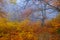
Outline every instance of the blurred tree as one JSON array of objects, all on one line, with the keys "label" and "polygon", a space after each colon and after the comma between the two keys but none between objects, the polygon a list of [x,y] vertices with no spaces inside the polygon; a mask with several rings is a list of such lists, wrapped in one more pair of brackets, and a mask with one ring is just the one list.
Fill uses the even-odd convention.
[{"label": "blurred tree", "polygon": [[[18,14],[17,14],[19,9],[19,13],[21,13],[19,14],[19,18],[23,18],[24,19],[26,18],[27,19],[31,15],[36,13],[39,16],[35,17],[37,19],[38,18],[38,19],[41,19],[42,22],[42,25],[44,25],[45,20],[47,19],[47,14],[49,14],[49,13],[47,13],[49,11],[49,12],[53,13],[55,10],[58,10],[59,11],[60,9],[59,9],[59,3],[60,3],[60,1],[59,0],[58,1],[53,1],[53,0],[22,0],[19,5],[17,3],[16,5],[11,5],[12,2],[13,4],[16,3],[17,0],[10,0],[11,3],[7,4],[11,6],[8,8],[9,7],[3,6],[6,7],[7,11],[10,12],[11,15],[11,12],[14,12],[14,15],[16,13],[16,15],[13,16],[12,14],[10,17],[14,17],[10,19],[14,19],[15,18],[15,21],[16,19],[19,19],[17,18],[18,17]],[[54,9],[54,11],[53,12],[49,11],[49,9]],[[38,12],[43,15],[39,15]],[[22,3],[22,1],[24,2]],[[19,6],[19,8],[17,6]],[[20,7],[21,5],[22,7]],[[22,7],[24,8],[22,9]],[[21,8],[20,10],[19,8]],[[23,10],[21,11],[21,9]],[[23,6],[23,5],[25,5]],[[11,10],[13,10],[11,11]],[[52,2],[52,3],[51,2]],[[57,2],[57,3],[56,2]],[[56,4],[55,3],[56,3]],[[5,5],[5,4],[4,5]],[[47,6],[48,6],[48,7]],[[9,10],[9,11],[8,10]],[[47,10],[48,10],[48,11]],[[20,11],[21,11],[21,12]],[[21,14],[21,15],[20,14]],[[22,17],[21,17],[22,16]],[[39,18],[38,17],[39,17]],[[41,18],[40,18],[41,17]]]},{"label": "blurred tree", "polygon": [[18,0],[10,0],[10,3],[15,4],[16,4],[16,1]]},{"label": "blurred tree", "polygon": [[1,11],[0,12],[0,18],[6,18],[7,14],[5,12]]}]

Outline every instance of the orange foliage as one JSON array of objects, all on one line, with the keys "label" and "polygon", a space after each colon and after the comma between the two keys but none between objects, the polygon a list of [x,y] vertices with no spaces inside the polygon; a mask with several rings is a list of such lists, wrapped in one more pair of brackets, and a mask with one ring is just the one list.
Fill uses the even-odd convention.
[{"label": "orange foliage", "polygon": [[0,18],[5,18],[7,16],[5,12],[1,11],[0,12]]},{"label": "orange foliage", "polygon": [[[28,19],[28,16],[32,13],[32,9],[29,8],[29,9],[24,10],[22,17],[23,18],[24,18],[26,19],[20,22],[15,22],[17,21],[13,22],[9,21],[4,17],[8,16],[5,14],[5,12],[0,11],[0,40],[39,40],[40,35],[39,37],[39,35],[42,34],[46,35],[44,34],[45,32],[49,33],[50,37],[49,40],[58,40],[59,38],[59,37],[56,31],[59,27],[60,29],[60,19],[59,18],[60,16],[55,18],[56,19],[49,20],[51,21],[46,21],[45,26],[43,27],[41,27],[41,22],[39,21],[33,22]],[[59,6],[60,5],[59,2],[55,2],[52,4]],[[1,3],[3,1],[1,0],[0,0]],[[48,0],[45,0],[46,3]],[[11,2],[15,2],[17,1],[13,1]],[[43,38],[45,37],[44,35]],[[35,0],[33,0],[33,1],[34,1]],[[56,36],[53,36],[54,35]]]},{"label": "orange foliage", "polygon": [[[43,38],[45,37],[43,35],[45,35],[45,32],[49,33],[50,36],[50,39],[49,40],[56,40],[59,39],[58,37],[60,36],[57,35],[56,32],[57,29],[60,28],[60,23],[58,23],[56,19],[53,20],[48,22],[48,21],[46,21],[46,25],[44,27],[41,27],[41,22],[40,21],[32,22],[32,21],[30,21],[29,19],[26,19],[24,21],[21,21],[21,22],[11,22],[4,18],[0,18],[0,31],[1,33],[0,33],[0,40],[10,40],[11,39],[11,40],[38,40],[39,39],[39,35],[42,34]],[[53,34],[56,35],[54,37],[52,37]],[[53,39],[53,38],[56,38],[56,39]],[[56,36],[58,36],[56,37]],[[57,25],[57,26],[56,25]],[[47,35],[47,34],[46,35]]]}]

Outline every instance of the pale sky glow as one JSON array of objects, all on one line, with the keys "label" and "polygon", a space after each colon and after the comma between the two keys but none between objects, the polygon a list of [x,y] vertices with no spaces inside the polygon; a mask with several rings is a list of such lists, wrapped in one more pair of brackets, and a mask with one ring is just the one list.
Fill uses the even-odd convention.
[{"label": "pale sky glow", "polygon": [[[14,19],[14,18],[19,18],[19,16],[18,16],[19,14],[22,10],[25,10],[23,9],[25,5],[27,6],[28,5],[28,7],[27,8],[29,8],[29,6],[31,6],[31,8],[35,9],[35,8],[38,8],[37,6],[39,6],[38,1],[37,2],[36,1],[34,5],[32,1],[29,1],[29,3],[26,5],[26,3],[25,0],[18,0],[16,1],[16,4],[11,4],[11,3],[9,3],[9,1],[8,1],[8,4],[5,4],[5,6],[3,7],[3,10],[5,10],[6,12],[10,13],[12,18]],[[48,12],[46,12],[47,13],[47,18],[49,19],[49,18],[51,19],[51,18],[54,18],[57,15],[57,11],[55,11],[52,13],[51,14],[48,14],[48,12],[52,12],[53,11],[53,9],[50,10],[48,10]],[[31,16],[31,19],[34,19],[35,20],[35,18],[34,17],[36,17],[36,15],[40,14],[38,12],[36,13],[34,12],[33,15],[34,15],[34,17]],[[38,16],[39,19],[41,16]],[[37,4],[36,6],[35,4]],[[11,12],[13,12],[11,13]],[[35,15],[35,14],[37,14]],[[6,0],[7,1],[7,0]],[[48,7],[47,7],[48,8]],[[35,14],[34,14],[35,13]],[[41,13],[40,13],[41,14]]]}]

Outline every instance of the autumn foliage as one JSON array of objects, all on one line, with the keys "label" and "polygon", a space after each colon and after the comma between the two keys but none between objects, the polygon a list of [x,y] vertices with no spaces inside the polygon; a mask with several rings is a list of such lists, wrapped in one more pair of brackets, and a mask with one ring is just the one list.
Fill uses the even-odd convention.
[{"label": "autumn foliage", "polygon": [[[28,8],[24,10],[25,11],[21,13],[23,14],[18,16],[20,17],[21,15],[21,18],[24,18],[20,21],[15,21],[17,20],[13,21],[8,20],[6,16],[7,16],[5,12],[1,11],[0,12],[0,40],[60,40],[60,14],[58,15],[57,16],[57,17],[50,20],[48,20],[45,22],[43,28],[41,25],[41,21],[40,20],[36,21],[31,21],[29,18],[30,14],[32,14],[33,10],[29,8]],[[54,1],[52,5],[55,6],[60,6],[60,2],[58,1],[57,3],[55,0],[55,3]],[[10,0],[10,3],[15,4],[16,4],[16,0],[14,1],[15,0]],[[0,0],[1,5],[3,2],[4,1]],[[45,0],[45,2],[48,2],[48,0]],[[33,0],[33,1],[34,1],[35,0]],[[1,10],[1,9],[0,8],[0,10]],[[20,10],[19,9],[19,11],[20,11]],[[34,12],[35,12],[35,11],[34,10]],[[10,15],[10,17],[11,17],[11,16]],[[15,17],[15,16],[14,15],[14,17]]]},{"label": "autumn foliage", "polygon": [[[60,32],[60,23],[58,22],[59,20],[57,22],[57,19],[54,19],[50,21],[47,23],[45,24],[48,24],[43,27],[41,27],[41,25],[40,21],[33,22],[28,19],[23,20],[25,21],[17,22],[16,21],[14,22],[8,21],[8,20],[4,18],[0,18],[0,40],[39,40],[40,38],[39,37],[41,36],[38,36],[43,34],[46,35],[45,33],[49,33],[49,40],[60,40],[59,38]],[[42,37],[43,39],[45,38],[43,37]]]}]

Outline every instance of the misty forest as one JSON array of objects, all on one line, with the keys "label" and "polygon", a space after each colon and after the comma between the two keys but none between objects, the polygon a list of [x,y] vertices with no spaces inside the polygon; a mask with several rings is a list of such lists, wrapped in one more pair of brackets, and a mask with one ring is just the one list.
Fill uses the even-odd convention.
[{"label": "misty forest", "polygon": [[60,17],[59,19],[60,15],[60,0],[0,0],[0,40],[60,40]]}]

